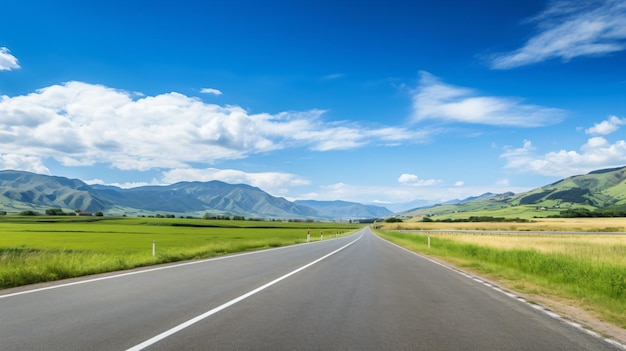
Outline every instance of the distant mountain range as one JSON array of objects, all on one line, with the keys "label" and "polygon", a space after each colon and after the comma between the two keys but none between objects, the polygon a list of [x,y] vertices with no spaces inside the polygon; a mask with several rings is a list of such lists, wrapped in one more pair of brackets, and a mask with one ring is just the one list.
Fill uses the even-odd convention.
[{"label": "distant mountain range", "polygon": [[[338,219],[372,218],[382,218],[387,217],[393,214],[390,210],[384,207],[369,205],[365,205],[357,203],[342,201],[325,201],[303,200],[295,200],[296,204],[312,208],[327,217]],[[354,217],[356,213],[358,216]]]},{"label": "distant mountain range", "polygon": [[[67,211],[78,210],[92,212],[100,211],[108,215],[147,215],[159,213],[165,214],[201,216],[206,213],[217,215],[237,215],[249,218],[258,218],[332,220],[341,220],[388,217],[395,214],[385,207],[342,201],[323,201],[301,200],[292,202],[280,197],[275,197],[258,188],[243,184],[230,184],[218,181],[200,182],[181,182],[166,186],[147,186],[127,189],[111,186],[89,185],[79,180],[20,171],[5,170],[0,172],[0,210],[11,212],[30,210],[41,212],[53,208],[61,208]],[[415,208],[395,215],[413,217],[459,213],[473,213],[514,214],[526,208],[541,210],[557,210],[574,208],[626,210],[626,167],[593,171],[587,174],[569,177],[548,185],[523,193],[486,194],[461,200],[455,200],[432,206]]]},{"label": "distant mountain range", "polygon": [[423,207],[403,212],[402,216],[415,217],[427,215],[443,215],[455,213],[470,213],[487,215],[500,213],[507,214],[522,213],[524,208],[528,208],[543,211],[549,210],[558,211],[576,208],[585,208],[591,210],[605,210],[609,209],[626,210],[626,167],[619,167],[594,171],[587,174],[569,177],[556,182],[530,191],[517,194],[511,193],[497,194],[487,193],[477,197],[473,197],[462,200],[451,201],[433,206]]},{"label": "distant mountain range", "polygon": [[295,219],[354,219],[383,217],[393,214],[388,209],[381,207],[341,201],[326,202],[320,201],[300,201],[292,202],[282,198],[272,196],[258,188],[243,184],[230,184],[218,181],[200,182],[181,182],[166,186],[148,186],[126,189],[112,186],[90,185],[76,179],[44,175],[21,171],[6,170],[0,172],[0,209],[9,212],[19,212],[25,210],[44,211],[51,208],[60,208],[70,211],[78,210],[92,212],[102,212],[108,215],[136,215],[157,213],[200,216],[206,213],[218,215],[237,215],[245,217]]}]

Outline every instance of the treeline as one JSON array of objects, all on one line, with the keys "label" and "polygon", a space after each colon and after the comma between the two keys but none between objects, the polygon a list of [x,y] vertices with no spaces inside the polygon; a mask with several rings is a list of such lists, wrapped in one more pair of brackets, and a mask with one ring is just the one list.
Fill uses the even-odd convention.
[{"label": "treeline", "polygon": [[578,208],[574,209],[569,209],[561,211],[559,215],[552,215],[548,218],[599,218],[622,217],[626,217],[626,209],[600,209],[591,211],[591,210],[584,208]]},{"label": "treeline", "polygon": [[435,220],[430,217],[425,217],[421,220],[424,222],[441,222],[448,223],[471,222],[511,222],[522,223],[531,222],[528,219],[516,218],[494,217],[490,216],[471,216],[467,218],[451,219],[450,218],[439,220]]},{"label": "treeline", "polygon": [[206,213],[205,214],[202,218],[204,219],[213,220],[225,220],[242,221],[247,219],[244,216],[234,215],[232,217],[228,215],[218,215]]},{"label": "treeline", "polygon": [[[66,212],[62,210],[64,209],[58,208],[52,208],[50,209],[46,209],[44,215],[47,216],[77,216],[82,213],[89,216],[93,215],[96,216],[104,216],[103,212],[99,211],[92,214],[88,212],[82,212],[79,210],[72,212]],[[25,210],[18,213],[17,215],[22,216],[41,216],[40,213],[33,210]],[[6,215],[7,213],[4,211],[0,211],[0,214]]]}]

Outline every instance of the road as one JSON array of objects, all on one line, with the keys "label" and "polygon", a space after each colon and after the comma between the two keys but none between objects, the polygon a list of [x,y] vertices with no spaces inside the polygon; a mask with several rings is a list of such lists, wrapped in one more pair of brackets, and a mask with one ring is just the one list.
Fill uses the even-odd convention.
[{"label": "road", "polygon": [[9,290],[0,291],[0,350],[350,350],[622,350],[621,346],[584,332],[563,321],[462,274],[382,240],[365,228],[356,234],[331,240],[220,258],[125,272]]}]

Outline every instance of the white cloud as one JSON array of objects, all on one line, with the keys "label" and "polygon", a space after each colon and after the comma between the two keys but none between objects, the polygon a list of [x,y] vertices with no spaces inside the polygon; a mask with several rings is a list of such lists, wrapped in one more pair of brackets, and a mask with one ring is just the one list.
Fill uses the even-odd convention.
[{"label": "white cloud", "polygon": [[492,125],[498,126],[535,127],[558,123],[564,116],[564,110],[533,105],[523,104],[521,98],[484,96],[479,96],[477,92],[472,89],[445,84],[436,77],[427,72],[421,71],[420,76],[420,83],[413,96],[413,121],[420,121],[431,119],[435,119],[447,122],[455,122]]},{"label": "white cloud", "polygon": [[403,174],[398,178],[398,182],[405,185],[416,186],[431,186],[441,182],[440,180],[432,179],[425,180],[421,179],[416,175],[412,174],[405,174],[407,173]]},{"label": "white cloud", "polygon": [[535,148],[530,141],[525,141],[523,147],[519,148],[506,148],[500,157],[506,160],[506,168],[513,169],[523,172],[533,173],[548,176],[568,177],[574,175],[587,173],[594,170],[622,166],[626,163],[626,143],[623,139],[611,143],[603,137],[592,137],[578,150],[565,150],[553,151],[543,154],[538,154]]},{"label": "white cloud", "polygon": [[91,180],[85,180],[84,182],[87,184],[92,185],[96,184],[101,185],[105,185],[114,186],[125,189],[145,186],[164,185],[163,183],[159,182],[155,179],[152,180],[152,182],[136,182],[114,183],[107,183],[101,179],[96,178]]},{"label": "white cloud", "polygon": [[538,23],[539,32],[518,50],[494,56],[491,61],[491,67],[495,69],[508,69],[540,62],[555,58],[561,58],[566,61],[581,56],[601,55],[626,50],[626,3],[622,0],[595,0],[582,2],[577,0],[560,0],[551,2],[545,11],[529,21]]},{"label": "white cloud", "polygon": [[202,93],[216,95],[221,95],[223,94],[220,90],[212,88],[204,88],[199,91]]},{"label": "white cloud", "polygon": [[366,128],[354,123],[337,122],[327,123],[322,120],[323,111],[287,112],[276,114],[250,114],[240,106],[208,104],[198,99],[173,92],[154,96],[144,96],[107,87],[74,81],[41,89],[27,95],[11,97],[0,95],[0,141],[4,155],[41,160],[52,157],[65,166],[91,165],[102,162],[120,170],[182,169],[189,168],[191,164],[211,164],[218,160],[235,159],[285,148],[306,148],[317,151],[351,149],[374,143],[423,142],[431,133],[427,131],[414,131],[402,128]]},{"label": "white cloud", "polygon": [[408,183],[417,181],[419,179],[417,175],[411,174],[403,174],[398,178],[398,182],[403,183]]},{"label": "white cloud", "polygon": [[461,187],[465,185],[466,184],[462,181],[457,181],[454,185],[457,187]]},{"label": "white cloud", "polygon": [[4,70],[8,71],[21,68],[16,57],[10,53],[9,49],[5,47],[0,47],[0,71]]},{"label": "white cloud", "polygon": [[20,170],[27,171],[40,174],[44,174],[51,175],[50,170],[45,166],[41,157],[33,156],[28,156],[16,154],[0,154],[0,169]]},{"label": "white cloud", "polygon": [[612,133],[618,130],[620,125],[626,124],[626,119],[621,119],[616,116],[611,116],[606,120],[596,124],[592,127],[585,130],[586,134],[594,134],[607,135]]}]

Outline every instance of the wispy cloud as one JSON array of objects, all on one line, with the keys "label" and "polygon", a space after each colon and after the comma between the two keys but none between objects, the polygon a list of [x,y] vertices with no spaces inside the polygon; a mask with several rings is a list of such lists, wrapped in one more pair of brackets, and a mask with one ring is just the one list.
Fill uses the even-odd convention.
[{"label": "wispy cloud", "polygon": [[343,78],[345,75],[341,73],[333,73],[335,74],[330,74],[323,77],[322,76],[322,80],[333,80],[341,78]]},{"label": "wispy cloud", "polygon": [[532,173],[549,176],[557,176],[564,177],[576,174],[580,174],[599,169],[622,166],[626,163],[626,140],[617,140],[612,142],[601,136],[590,137],[578,150],[564,150],[552,151],[544,154],[538,153],[531,141],[525,140],[523,146],[518,148],[507,147],[500,157],[506,161],[506,168],[513,169],[522,172]]},{"label": "wispy cloud", "polygon": [[492,69],[508,69],[536,63],[555,58],[560,58],[566,61],[576,57],[583,56],[601,55],[626,50],[626,3],[622,0],[591,0],[587,1],[569,0],[558,0],[551,2],[545,11],[529,21],[537,24],[539,31],[535,36],[528,40],[524,46],[514,51],[496,55],[490,60]]},{"label": "wispy cloud", "polygon": [[221,95],[223,94],[220,90],[212,88],[204,88],[200,90],[201,93],[215,95]]},{"label": "wispy cloud", "polygon": [[264,153],[287,148],[304,148],[316,151],[326,151],[351,149],[370,144],[407,143],[418,143],[428,138],[429,132],[392,127],[368,128],[355,123],[339,122],[330,123],[323,120],[324,111],[284,112],[276,114],[250,114],[240,106],[208,104],[199,99],[176,93],[146,96],[101,86],[74,81],[41,89],[27,95],[11,97],[0,96],[0,167],[20,169],[41,170],[45,159],[54,158],[64,166],[76,166],[103,163],[122,170],[185,169],[192,165],[210,165],[219,160],[236,159],[259,153]]},{"label": "wispy cloud", "polygon": [[0,47],[0,71],[4,70],[8,71],[21,68],[16,57],[10,53],[9,49],[5,47]]},{"label": "wispy cloud", "polygon": [[442,121],[492,125],[496,126],[537,127],[557,123],[562,120],[565,114],[563,110],[534,105],[524,104],[522,98],[487,96],[482,96],[473,89],[446,84],[436,77],[427,72],[421,71],[419,84],[413,95],[413,120],[417,122],[429,119]]}]

